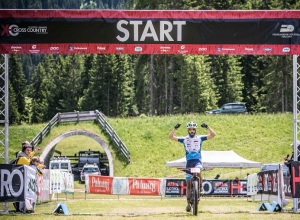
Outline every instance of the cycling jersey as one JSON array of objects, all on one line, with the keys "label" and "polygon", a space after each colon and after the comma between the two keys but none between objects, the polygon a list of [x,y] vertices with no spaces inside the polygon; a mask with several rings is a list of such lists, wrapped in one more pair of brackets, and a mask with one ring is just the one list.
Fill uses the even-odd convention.
[{"label": "cycling jersey", "polygon": [[187,180],[191,179],[192,175],[192,174],[188,169],[193,167],[197,167],[201,169],[202,169],[202,158],[201,154],[202,142],[206,140],[207,140],[207,136],[200,136],[194,135],[196,136],[192,137],[189,135],[185,137],[180,137],[178,138],[178,142],[180,142],[184,145],[184,149],[185,149],[187,163],[186,164],[186,171],[185,169],[186,175],[186,180]]},{"label": "cycling jersey", "polygon": [[189,135],[185,137],[180,137],[178,138],[178,142],[181,142],[184,146],[185,151],[186,155],[186,160],[189,161],[187,160],[199,159],[202,164],[202,158],[201,154],[202,142],[206,140],[207,140],[207,135],[200,136],[194,135],[196,136],[192,137]]}]

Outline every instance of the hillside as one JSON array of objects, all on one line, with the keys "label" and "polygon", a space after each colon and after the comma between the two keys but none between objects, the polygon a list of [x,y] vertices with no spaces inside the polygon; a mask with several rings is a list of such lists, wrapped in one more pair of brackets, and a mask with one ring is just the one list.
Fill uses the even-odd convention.
[{"label": "hillside", "polygon": [[[290,145],[293,139],[293,131],[292,114],[288,113],[286,114],[233,115],[216,115],[212,116],[195,114],[187,115],[180,115],[157,117],[149,117],[143,116],[132,118],[109,118],[107,119],[119,136],[127,146],[131,153],[131,163],[127,165],[124,161],[118,159],[118,155],[113,149],[115,176],[161,177],[172,176],[177,176],[182,177],[181,173],[173,168],[166,168],[164,164],[168,161],[177,159],[183,156],[184,154],[181,144],[173,141],[168,138],[168,134],[177,122],[182,124],[175,135],[182,136],[186,135],[186,131],[185,124],[189,121],[194,121],[198,123],[205,122],[216,131],[217,135],[214,139],[204,142],[203,147],[204,150],[233,150],[238,154],[250,160],[258,161],[262,163],[277,162],[282,162],[285,155],[291,153],[291,149]],[[20,146],[20,141],[27,139],[31,140],[46,124],[33,125],[11,126],[9,135],[10,139],[10,145],[9,154],[11,159]],[[56,145],[56,149],[62,151],[63,155],[72,155],[76,153],[80,150],[88,149],[101,150],[94,140],[83,136],[75,136],[65,139]],[[78,124],[73,123],[60,125],[54,128],[51,132],[44,140],[39,147],[43,148],[50,140],[67,131],[77,129],[83,129],[96,133],[109,145],[109,139],[102,131],[100,126],[91,122],[82,122]],[[219,172],[222,178],[232,178],[236,176],[243,178],[247,172],[257,172],[257,169],[242,170],[238,169],[229,169],[215,169],[204,173],[205,178],[212,178]],[[198,128],[197,133],[205,134],[206,130]]]}]

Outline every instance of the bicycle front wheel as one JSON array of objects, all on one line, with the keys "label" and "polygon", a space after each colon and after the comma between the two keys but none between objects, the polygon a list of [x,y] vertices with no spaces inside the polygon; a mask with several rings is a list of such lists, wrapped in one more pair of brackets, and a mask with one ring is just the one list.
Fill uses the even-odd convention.
[{"label": "bicycle front wheel", "polygon": [[193,215],[195,215],[196,216],[198,212],[198,202],[199,194],[198,187],[199,189],[198,182],[199,181],[195,180],[193,182],[193,202],[192,206],[193,210]]}]

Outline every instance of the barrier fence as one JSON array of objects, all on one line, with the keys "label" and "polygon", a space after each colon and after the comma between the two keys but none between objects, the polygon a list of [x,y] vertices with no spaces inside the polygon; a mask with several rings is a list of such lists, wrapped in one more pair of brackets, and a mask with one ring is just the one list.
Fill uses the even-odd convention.
[{"label": "barrier fence", "polygon": [[[40,201],[50,200],[50,195],[54,193],[74,193],[74,180],[73,175],[65,171],[59,170],[43,170],[43,176],[36,178],[35,170],[28,166],[24,165],[20,165],[0,164],[0,202],[10,202],[23,201],[29,198],[33,201],[32,196],[38,194],[37,199]],[[270,200],[272,195],[283,201],[286,197],[300,198],[300,162],[294,162],[292,166],[292,181],[289,177],[281,178],[283,171],[267,171],[249,175],[247,180],[204,180],[203,185],[204,195],[209,196],[250,196],[257,199],[264,200]],[[150,195],[173,196],[184,196],[186,193],[186,184],[184,179],[174,178],[146,178],[124,177],[116,177],[92,175],[87,175],[85,184],[86,193],[124,195]]]}]

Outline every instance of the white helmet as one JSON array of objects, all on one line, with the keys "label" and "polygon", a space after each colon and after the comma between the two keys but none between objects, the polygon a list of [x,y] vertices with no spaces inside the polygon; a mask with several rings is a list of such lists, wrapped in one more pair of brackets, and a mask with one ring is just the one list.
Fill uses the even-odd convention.
[{"label": "white helmet", "polygon": [[189,129],[196,129],[197,128],[197,124],[195,122],[191,121],[189,122],[188,122],[186,127]]}]

